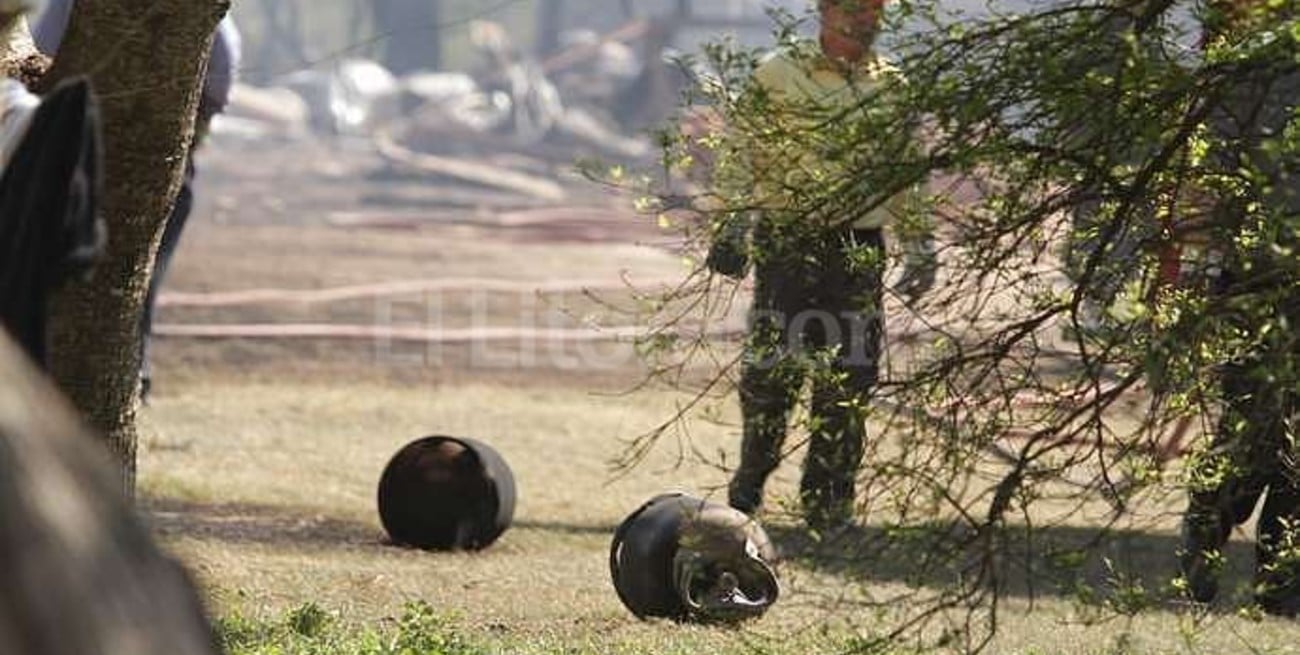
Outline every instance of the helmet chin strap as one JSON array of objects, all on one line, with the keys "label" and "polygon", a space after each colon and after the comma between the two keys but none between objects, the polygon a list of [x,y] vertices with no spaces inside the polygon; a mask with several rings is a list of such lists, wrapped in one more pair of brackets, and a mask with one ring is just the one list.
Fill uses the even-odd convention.
[{"label": "helmet chin strap", "polygon": [[[775,573],[768,564],[756,556],[757,550],[748,539],[743,557],[738,561],[723,563],[697,550],[688,547],[679,549],[673,560],[675,588],[689,612],[702,618],[721,620],[738,620],[762,614],[776,599],[778,585]],[[742,573],[756,574],[762,581],[760,593],[754,596],[749,595],[740,585]],[[725,567],[729,564],[737,570]]]}]

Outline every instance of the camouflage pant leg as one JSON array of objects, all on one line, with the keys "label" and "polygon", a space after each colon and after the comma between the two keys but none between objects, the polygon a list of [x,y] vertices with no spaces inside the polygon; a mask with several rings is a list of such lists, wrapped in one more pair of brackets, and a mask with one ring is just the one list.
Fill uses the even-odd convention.
[{"label": "camouflage pant leg", "polygon": [[801,337],[790,330],[794,317],[805,310],[808,300],[807,285],[799,265],[772,255],[773,239],[760,229],[755,240],[767,248],[766,258],[755,262],[755,286],[748,333],[744,346],[739,391],[743,428],[740,461],[729,488],[730,505],[742,511],[753,512],[760,504],[766,479],[779,465],[789,421],[804,381],[804,371],[801,360]]},{"label": "camouflage pant leg", "polygon": [[743,426],[740,461],[729,487],[729,502],[734,508],[751,513],[760,505],[765,481],[780,462],[789,419],[802,383],[802,373],[796,360],[786,345],[787,335],[780,315],[756,312],[751,319],[750,332],[745,345],[739,389]]},{"label": "camouflage pant leg", "polygon": [[[827,324],[835,332],[811,334],[811,338],[830,350],[827,359],[817,360],[813,375],[813,390],[809,447],[801,482],[801,500],[811,523],[831,524],[851,518],[855,495],[855,482],[865,450],[867,408],[872,388],[877,383],[883,326],[883,259],[876,257],[859,258],[840,257],[828,272],[822,299],[825,316],[834,316],[834,321]],[[883,242],[878,231],[854,232],[852,246],[871,248],[883,252]]]}]

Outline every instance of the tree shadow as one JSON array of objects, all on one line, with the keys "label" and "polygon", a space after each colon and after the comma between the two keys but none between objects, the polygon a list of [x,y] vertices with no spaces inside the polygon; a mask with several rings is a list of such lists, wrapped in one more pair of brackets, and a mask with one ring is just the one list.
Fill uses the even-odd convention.
[{"label": "tree shadow", "polygon": [[181,536],[225,542],[323,549],[345,547],[385,545],[389,543],[382,529],[376,525],[330,516],[300,508],[252,503],[191,501],[161,497],[141,497],[139,505],[154,533],[164,538]]},{"label": "tree shadow", "polygon": [[[1183,542],[1177,534],[1129,529],[1104,530],[1077,526],[1010,527],[991,536],[938,524],[910,527],[854,526],[819,535],[797,525],[777,524],[766,528],[786,562],[860,583],[895,583],[938,590],[953,589],[983,572],[996,572],[999,591],[1003,596],[1024,598],[1053,597],[1096,601],[1136,593],[1150,601],[1183,599],[1172,584],[1179,575],[1178,554]],[[1249,601],[1255,556],[1253,544],[1234,539],[1224,548],[1225,564],[1220,574],[1220,602]]]}]

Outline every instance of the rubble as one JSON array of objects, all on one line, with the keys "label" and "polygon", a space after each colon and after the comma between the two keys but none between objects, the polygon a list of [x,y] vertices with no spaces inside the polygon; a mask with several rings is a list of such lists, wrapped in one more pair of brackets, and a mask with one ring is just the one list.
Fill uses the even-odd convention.
[{"label": "rubble", "polygon": [[375,145],[379,153],[390,163],[435,175],[497,188],[543,199],[559,201],[567,197],[564,189],[554,181],[482,162],[441,156],[418,152],[400,144],[389,132],[385,131],[375,135]]},{"label": "rubble", "polygon": [[214,130],[220,132],[261,135],[279,135],[287,137],[300,137],[309,134],[311,116],[309,107],[299,94],[287,88],[280,87],[262,88],[240,83],[232,86],[231,95],[226,111],[215,121]]},{"label": "rubble", "polygon": [[326,69],[301,71],[276,79],[271,87],[237,84],[227,119],[215,128],[218,132],[247,138],[320,136],[369,142],[390,174],[428,176],[471,183],[532,198],[553,201],[565,199],[561,170],[569,170],[577,160],[595,158],[620,164],[646,163],[656,153],[648,134],[630,131],[617,115],[617,101],[645,79],[647,64],[629,44],[654,32],[646,21],[637,19],[603,36],[587,30],[565,34],[560,52],[542,62],[520,52],[502,25],[478,20],[470,27],[471,41],[483,60],[473,72],[419,71],[397,78],[376,61],[346,57]]}]

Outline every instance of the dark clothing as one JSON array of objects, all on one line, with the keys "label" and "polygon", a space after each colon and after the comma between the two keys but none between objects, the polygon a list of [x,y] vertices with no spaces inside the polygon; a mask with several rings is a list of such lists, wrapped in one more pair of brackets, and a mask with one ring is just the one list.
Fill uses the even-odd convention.
[{"label": "dark clothing", "polygon": [[193,185],[195,170],[192,157],[187,157],[182,183],[178,192],[173,208],[166,221],[149,286],[140,324],[141,344],[141,371],[142,393],[147,399],[152,382],[150,356],[150,345],[155,304],[171,260],[193,207],[194,198]]},{"label": "dark clothing", "polygon": [[[1300,246],[1295,220],[1300,213],[1300,162],[1294,152],[1282,155],[1265,144],[1279,138],[1293,114],[1300,91],[1300,75],[1289,53],[1282,51],[1273,62],[1252,62],[1237,76],[1208,121],[1214,137],[1224,142],[1212,154],[1214,166],[1229,176],[1242,177],[1240,170],[1255,171],[1240,193],[1217,199],[1212,222],[1223,244],[1245,231],[1255,229],[1252,205],[1272,215],[1264,221],[1279,228],[1265,234],[1251,250],[1230,252],[1218,290],[1230,304],[1238,297],[1254,298],[1248,313],[1226,319],[1261,341],[1253,353],[1224,367],[1221,380],[1224,409],[1209,454],[1196,462],[1184,528],[1186,541],[1182,564],[1194,597],[1204,602],[1214,597],[1217,586],[1206,553],[1220,550],[1234,526],[1246,522],[1262,496],[1264,500],[1257,527],[1256,599],[1267,612],[1294,616],[1300,609],[1300,460],[1296,426],[1300,419],[1300,290],[1295,253]],[[1261,305],[1272,307],[1272,316],[1258,316]],[[1273,330],[1262,332],[1261,318],[1273,323]]]},{"label": "dark clothing", "polygon": [[49,294],[68,277],[87,270],[102,251],[105,241],[105,228],[96,211],[101,185],[99,113],[87,80],[79,79],[60,83],[37,107],[27,130],[0,178],[0,320],[37,364],[46,364],[46,305]]},{"label": "dark clothing", "polygon": [[[1295,429],[1300,423],[1300,338],[1294,331],[1300,324],[1300,288],[1293,286],[1278,293],[1274,314],[1267,319],[1290,328],[1274,329],[1248,358],[1225,365],[1220,375],[1223,410],[1208,452],[1193,462],[1188,508],[1184,520],[1183,569],[1195,598],[1206,603],[1216,595],[1217,583],[1208,553],[1220,552],[1236,526],[1246,523],[1263,498],[1256,530],[1256,600],[1270,613],[1293,616],[1300,612],[1300,480],[1300,433]],[[1219,291],[1231,294],[1257,274],[1267,274],[1268,268],[1261,257],[1259,267],[1248,274],[1236,267],[1228,268]],[[1246,321],[1251,315],[1232,319],[1242,330],[1259,329]]]},{"label": "dark clothing", "polygon": [[[1107,183],[1099,172],[1118,167],[1131,167],[1150,158],[1157,149],[1154,145],[1124,135],[1116,118],[1114,103],[1120,100],[1088,100],[1073,94],[1054,109],[1062,122],[1062,131],[1050,133],[1052,138],[1061,138],[1061,145],[1074,159],[1090,162],[1091,168],[1082,179],[1078,198],[1069,207],[1070,229],[1064,254],[1064,272],[1073,284],[1084,283],[1089,261],[1099,249],[1102,253],[1082,288],[1083,298],[1093,306],[1085,309],[1101,313],[1112,304],[1125,285],[1141,273],[1141,267],[1133,265],[1140,259],[1141,252],[1160,228],[1150,202],[1141,202],[1124,216],[1115,216],[1105,211],[1107,196],[1114,197],[1114,191],[1106,192]],[[1105,79],[1121,76],[1128,53],[1127,39],[1135,35],[1134,14],[1111,10],[1099,13],[1095,40],[1077,46],[1071,63],[1078,67],[1081,94],[1088,89],[1090,77]],[[1141,43],[1151,61],[1173,65],[1156,52],[1157,46],[1147,38]],[[1103,243],[1102,234],[1111,229],[1116,230]]]},{"label": "dark clothing", "polygon": [[[1259,603],[1273,613],[1295,615],[1300,608],[1300,561],[1281,555],[1289,543],[1294,549],[1300,534],[1288,531],[1285,525],[1300,526],[1300,484],[1295,457],[1300,454],[1288,439],[1287,422],[1300,415],[1300,393],[1295,376],[1286,385],[1263,377],[1264,371],[1234,364],[1223,373],[1222,388],[1226,404],[1210,453],[1198,462],[1200,469],[1195,475],[1185,522],[1190,551],[1185,565],[1199,601],[1208,601],[1216,594],[1210,571],[1192,571],[1203,563],[1204,551],[1220,551],[1227,542],[1234,527],[1247,522],[1262,497],[1264,500],[1257,527],[1256,592]],[[1197,486],[1195,479],[1214,480],[1212,484]]]},{"label": "dark clothing", "polygon": [[740,464],[730,487],[730,504],[743,511],[753,511],[760,504],[764,482],[779,463],[790,416],[806,380],[812,379],[809,446],[801,484],[801,498],[810,521],[843,519],[851,515],[855,478],[864,453],[865,408],[878,375],[878,362],[883,330],[883,291],[884,241],[880,230],[798,230],[775,221],[761,221],[755,231],[755,290],[739,388],[744,424]]}]

